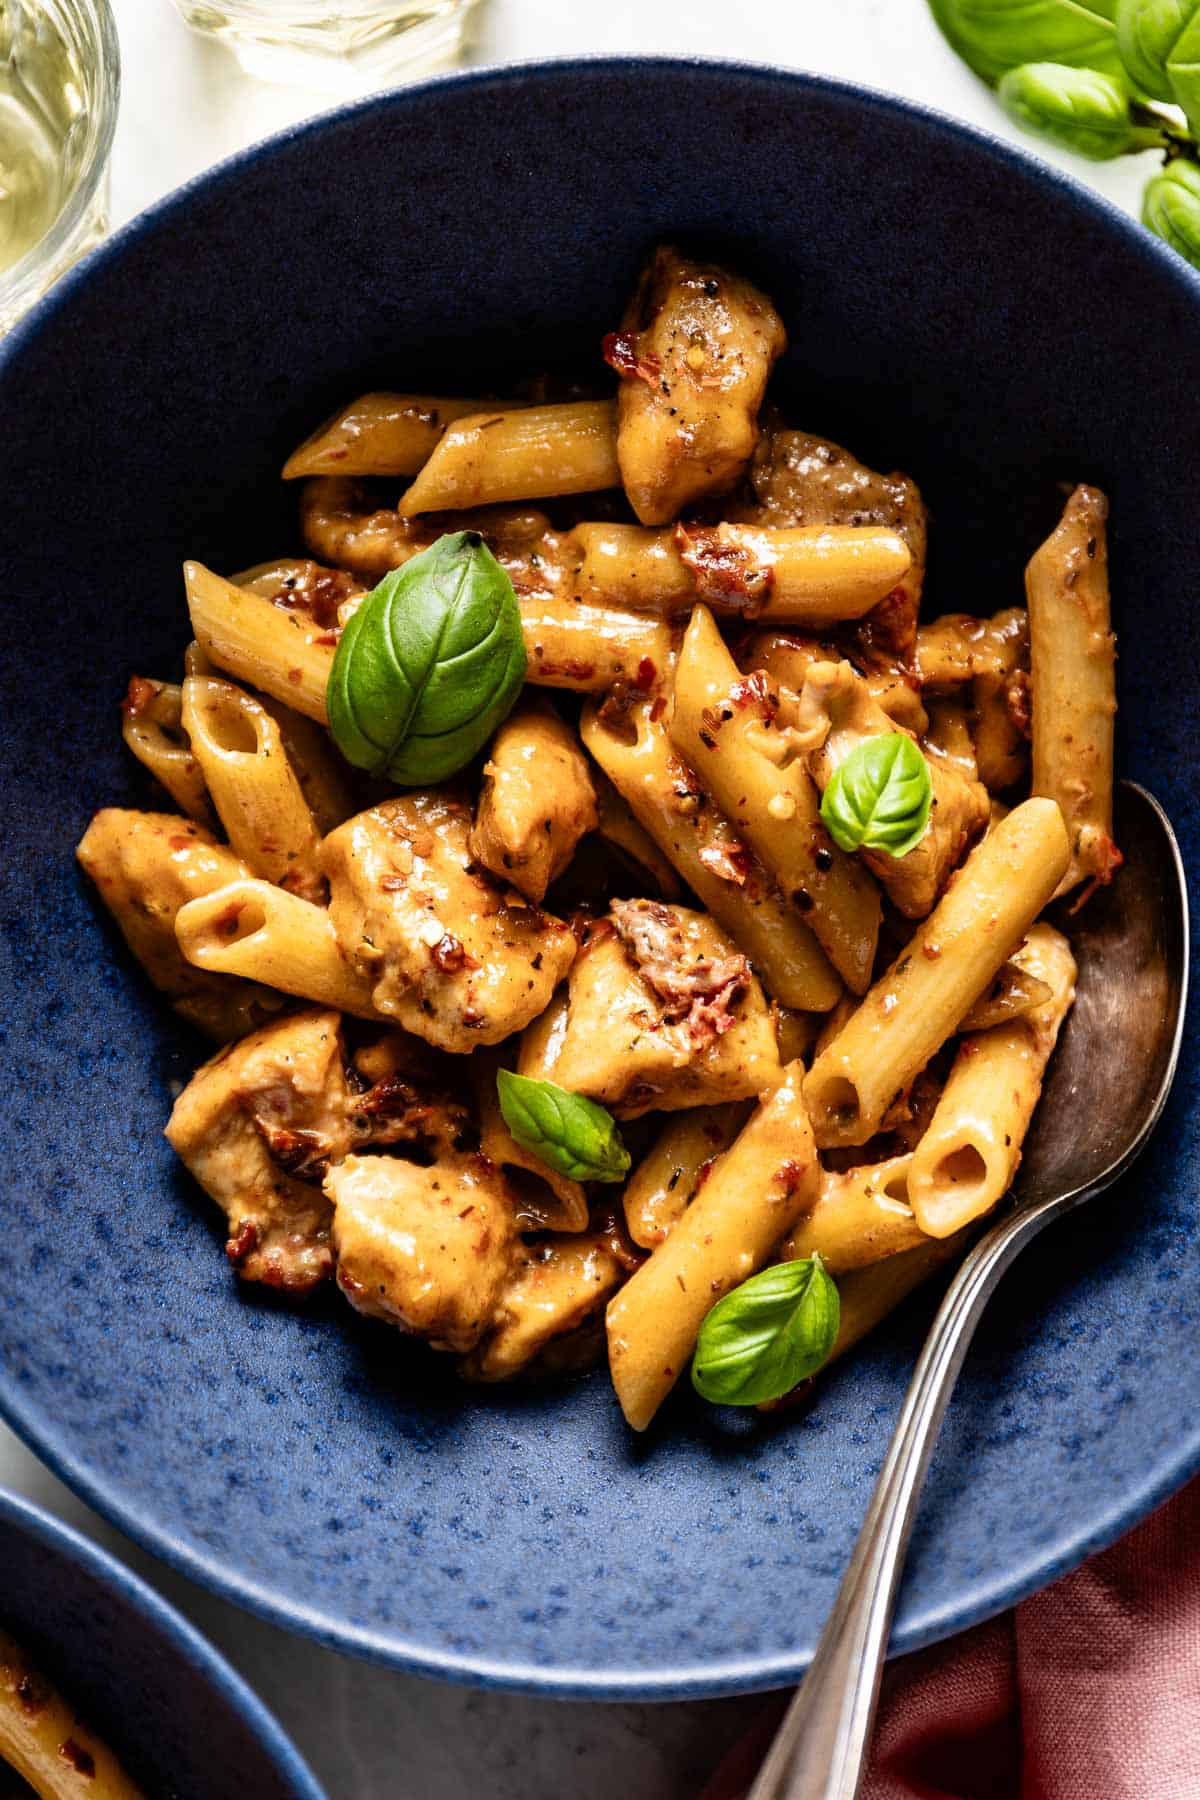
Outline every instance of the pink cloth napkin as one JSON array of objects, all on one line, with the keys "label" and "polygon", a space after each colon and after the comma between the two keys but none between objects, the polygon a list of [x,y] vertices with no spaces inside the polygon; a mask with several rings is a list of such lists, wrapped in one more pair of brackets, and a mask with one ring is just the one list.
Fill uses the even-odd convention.
[{"label": "pink cloth napkin", "polygon": [[[865,1800],[1200,1800],[1200,1486],[1198,1479],[1110,1549],[1012,1611],[949,1642],[894,1663],[885,1678]],[[733,1800],[746,1789],[782,1710],[782,1698],[773,1695],[754,1731],[735,1750],[705,1793],[704,1800]]]}]

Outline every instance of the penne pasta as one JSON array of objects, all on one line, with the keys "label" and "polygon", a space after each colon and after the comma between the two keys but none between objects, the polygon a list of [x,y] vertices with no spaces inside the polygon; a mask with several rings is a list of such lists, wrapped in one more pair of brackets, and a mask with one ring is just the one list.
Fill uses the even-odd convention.
[{"label": "penne pasta", "polygon": [[570,689],[581,692],[605,693],[619,683],[631,684],[644,692],[660,684],[671,662],[671,630],[663,620],[549,592],[518,595],[527,660],[526,680],[533,685]]},{"label": "penne pasta", "polygon": [[338,756],[329,733],[314,721],[269,696],[260,697],[261,704],[277,725],[287,758],[313,817],[319,835],[324,836],[352,815],[358,805],[345,764]]},{"label": "penne pasta", "polygon": [[478,412],[485,403],[480,399],[375,391],[358,396],[308,436],[290,455],[281,471],[284,480],[311,476],[380,477],[415,475],[427,460],[450,422]]},{"label": "penne pasta", "polygon": [[263,595],[238,587],[196,562],[187,562],[184,572],[191,623],[198,645],[216,667],[322,724],[326,721],[325,694],[336,642],[335,633],[318,627],[310,616],[273,603]]},{"label": "penne pasta", "polygon": [[295,996],[371,1020],[389,1022],[372,1004],[372,982],[359,975],[341,953],[328,910],[261,879],[238,878],[181,908],[175,920],[176,937],[184,958],[200,970],[241,976]]},{"label": "penne pasta", "polygon": [[580,524],[572,534],[582,553],[576,580],[579,592],[588,598],[673,615],[687,612],[696,599],[729,616],[792,622],[817,628],[865,614],[895,587],[909,569],[911,556],[902,538],[879,527],[828,526],[777,528],[727,523],[712,527],[692,524],[659,530],[622,525]]},{"label": "penne pasta", "polygon": [[623,1198],[626,1225],[634,1244],[653,1251],[663,1242],[702,1186],[717,1158],[734,1141],[753,1109],[752,1101],[742,1101],[681,1111],[669,1120],[628,1181]]},{"label": "penne pasta", "polygon": [[925,1238],[919,1245],[847,1273],[839,1280],[840,1316],[839,1331],[829,1358],[830,1363],[849,1351],[909,1297],[923,1283],[962,1253],[971,1233],[964,1232],[948,1239]]},{"label": "penne pasta", "polygon": [[199,675],[184,681],[182,720],[232,847],[254,873],[308,899],[321,901],[325,890],[316,864],[321,835],[284,747],[279,725],[264,705],[231,682]]},{"label": "penne pasta", "polygon": [[1029,618],[1032,707],[1032,791],[1056,800],[1062,811],[1071,843],[1071,861],[1058,892],[1063,894],[1083,881],[1106,884],[1119,866],[1122,858],[1112,839],[1113,742],[1115,707],[1115,640],[1111,630],[1106,529],[1107,502],[1098,489],[1080,486],[1071,494],[1059,525],[1029,561],[1025,577]]},{"label": "penne pasta", "polygon": [[907,1180],[913,1156],[908,1152],[879,1163],[863,1164],[841,1172],[822,1171],[819,1192],[810,1210],[803,1214],[782,1245],[783,1259],[804,1259],[819,1253],[831,1275],[838,1276],[913,1248],[925,1239],[909,1202]]},{"label": "penne pasta", "polygon": [[801,1066],[793,1065],[761,1102],[730,1148],[718,1159],[696,1197],[666,1238],[609,1304],[607,1326],[611,1375],[626,1420],[636,1431],[645,1429],[687,1365],[705,1316],[720,1297],[760,1268],[803,1210],[815,1200],[820,1173],[801,1090]]},{"label": "penne pasta", "polygon": [[1056,888],[1069,862],[1069,845],[1061,814],[1054,801],[1034,797],[1017,807],[975,848],[956,880],[883,977],[879,979],[836,1038],[817,1057],[803,1087],[820,1147],[863,1144],[878,1130],[891,1103],[904,1092],[1012,954]]},{"label": "penne pasta", "polygon": [[646,696],[612,718],[592,702],[585,708],[580,727],[585,745],[629,805],[634,814],[696,895],[754,964],[774,996],[784,1004],[805,1011],[826,1011],[835,1003],[841,986],[810,929],[785,899],[718,810],[706,798],[695,774],[673,751],[656,701]]},{"label": "penne pasta", "polygon": [[214,817],[203,774],[182,725],[182,691],[179,685],[149,680],[136,675],[132,677],[122,706],[122,734],[127,747],[163,786],[185,814],[202,824],[212,825]]},{"label": "penne pasta", "polygon": [[668,718],[671,739],[729,821],[798,909],[839,976],[854,993],[863,994],[870,982],[880,923],[880,893],[867,869],[835,846],[819,816],[820,797],[807,768],[775,727],[780,697],[763,675],[742,678],[707,609],[699,604],[693,613],[676,666],[672,704]]},{"label": "penne pasta", "polygon": [[479,412],[451,423],[398,506],[401,517],[609,489],[620,484],[616,447],[616,407],[613,401],[601,400]]},{"label": "penne pasta", "polygon": [[[135,1785],[115,1756],[26,1652],[7,1632],[0,1628],[0,1764],[11,1766],[17,1779],[12,1793],[40,1796],[50,1800],[143,1800],[143,1790]],[[92,1603],[101,1618],[105,1610]]]},{"label": "penne pasta", "polygon": [[948,1237],[992,1209],[1009,1188],[1020,1162],[1022,1144],[1040,1093],[1044,1071],[1074,997],[1076,968],[1067,939],[1046,923],[1033,925],[1015,960],[1050,991],[1048,999],[1012,1020],[964,1037],[932,1119],[913,1156],[909,1179],[910,1202],[921,1229],[933,1237]]}]

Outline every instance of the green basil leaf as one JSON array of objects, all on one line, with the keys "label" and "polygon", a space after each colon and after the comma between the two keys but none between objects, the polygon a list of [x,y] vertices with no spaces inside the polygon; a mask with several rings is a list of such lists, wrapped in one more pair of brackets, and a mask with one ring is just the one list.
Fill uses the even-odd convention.
[{"label": "green basil leaf", "polygon": [[863,849],[884,851],[900,859],[917,846],[927,829],[932,803],[932,785],[928,762],[907,734],[897,731],[871,738],[858,745],[837,768],[822,797],[819,815],[838,847],[847,852]]},{"label": "green basil leaf", "polygon": [[930,0],[934,19],[954,50],[983,79],[993,86],[1005,72],[1026,63],[1044,61],[1088,67],[1121,79],[1123,67],[1117,45],[1115,23],[1117,0]]},{"label": "green basil leaf", "polygon": [[692,1385],[703,1398],[717,1404],[752,1405],[781,1397],[825,1363],[836,1340],[840,1321],[840,1302],[837,1288],[817,1254],[813,1258],[780,1263],[755,1274],[719,1301],[706,1316],[700,1332],[692,1364]]},{"label": "green basil leaf", "polygon": [[340,750],[353,765],[407,786],[434,784],[458,772],[478,753],[513,705],[525,677],[526,661],[519,609],[509,577],[475,531],[443,535],[431,547],[384,577],[353,614],[338,644],[326,691],[330,730]]},{"label": "green basil leaf", "polygon": [[1149,181],[1144,192],[1142,218],[1145,225],[1174,249],[1194,267],[1200,270],[1200,166],[1178,158]]},{"label": "green basil leaf", "polygon": [[1052,63],[1028,63],[1006,73],[998,84],[997,95],[1007,115],[1022,128],[1060,147],[1094,160],[1106,160],[1135,149],[1161,143],[1161,133],[1136,127],[1131,117],[1128,92],[1122,84],[1097,71]]},{"label": "green basil leaf", "polygon": [[1190,17],[1173,43],[1166,67],[1171,89],[1171,97],[1184,111],[1192,132],[1200,132],[1200,6],[1193,4]]},{"label": "green basil leaf", "polygon": [[1161,101],[1175,100],[1168,64],[1175,46],[1188,25],[1200,11],[1200,0],[1118,0],[1116,18],[1117,46],[1129,78],[1146,94]]},{"label": "green basil leaf", "polygon": [[497,1076],[497,1091],[502,1114],[515,1141],[559,1173],[578,1181],[616,1182],[623,1179],[632,1162],[613,1119],[605,1108],[550,1081],[530,1079],[502,1069]]}]

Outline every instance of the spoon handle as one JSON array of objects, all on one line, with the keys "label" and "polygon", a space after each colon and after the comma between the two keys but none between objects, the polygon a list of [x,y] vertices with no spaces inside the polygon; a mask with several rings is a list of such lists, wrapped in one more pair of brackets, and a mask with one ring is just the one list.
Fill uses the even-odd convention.
[{"label": "spoon handle", "polygon": [[992,1291],[1015,1256],[1059,1210],[1050,1206],[1011,1215],[992,1228],[967,1255],[946,1294],[919,1359],[847,1571],[809,1669],[779,1729],[747,1800],[856,1800],[863,1775],[898,1582],[933,1445],[974,1330]]}]

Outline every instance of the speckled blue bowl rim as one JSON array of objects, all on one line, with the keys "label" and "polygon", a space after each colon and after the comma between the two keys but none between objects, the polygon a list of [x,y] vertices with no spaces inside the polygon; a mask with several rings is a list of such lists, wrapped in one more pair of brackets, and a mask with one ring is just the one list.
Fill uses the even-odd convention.
[{"label": "speckled blue bowl rim", "polygon": [[287,1734],[261,1700],[212,1644],[165,1599],[115,1557],[74,1528],[22,1496],[0,1486],[0,1519],[52,1552],[83,1569],[97,1583],[124,1601],[144,1623],[148,1634],[168,1642],[189,1665],[197,1681],[221,1697],[241,1719],[301,1800],[329,1800]]},{"label": "speckled blue bowl rim", "polygon": [[[1154,265],[1194,301],[1200,330],[1200,273],[1103,195],[1005,139],[934,108],[871,87],[769,63],[702,57],[596,55],[485,65],[442,75],[330,109],[225,158],[138,215],[93,251],[54,287],[0,345],[0,380],[9,364],[91,277],[157,225],[185,216],[193,194],[226,181],[282,145],[322,133],[335,120],[402,110],[410,97],[450,89],[547,79],[568,83],[573,73],[650,74],[689,69],[792,88],[798,102],[807,94],[828,94],[932,127],[1018,170],[1107,226],[1135,258]],[[614,1700],[687,1700],[768,1690],[798,1681],[810,1659],[804,1653],[717,1660],[654,1671],[560,1667],[552,1670],[410,1643],[331,1619],[315,1608],[282,1602],[278,1595],[180,1542],[152,1516],[147,1516],[114,1485],[98,1479],[55,1432],[53,1421],[24,1408],[18,1390],[0,1382],[0,1413],[52,1471],[99,1513],[145,1548],[211,1591],[273,1623],[325,1646],[408,1672],[460,1683],[565,1699]],[[888,1655],[906,1655],[986,1621],[1020,1602],[1117,1540],[1200,1471],[1200,1428],[1163,1450],[1138,1484],[1090,1524],[1010,1566],[1004,1578],[964,1583],[954,1601],[911,1609],[894,1630]],[[279,1730],[233,1672],[161,1601],[124,1569],[118,1572],[133,1591],[160,1611],[273,1732]]]}]

